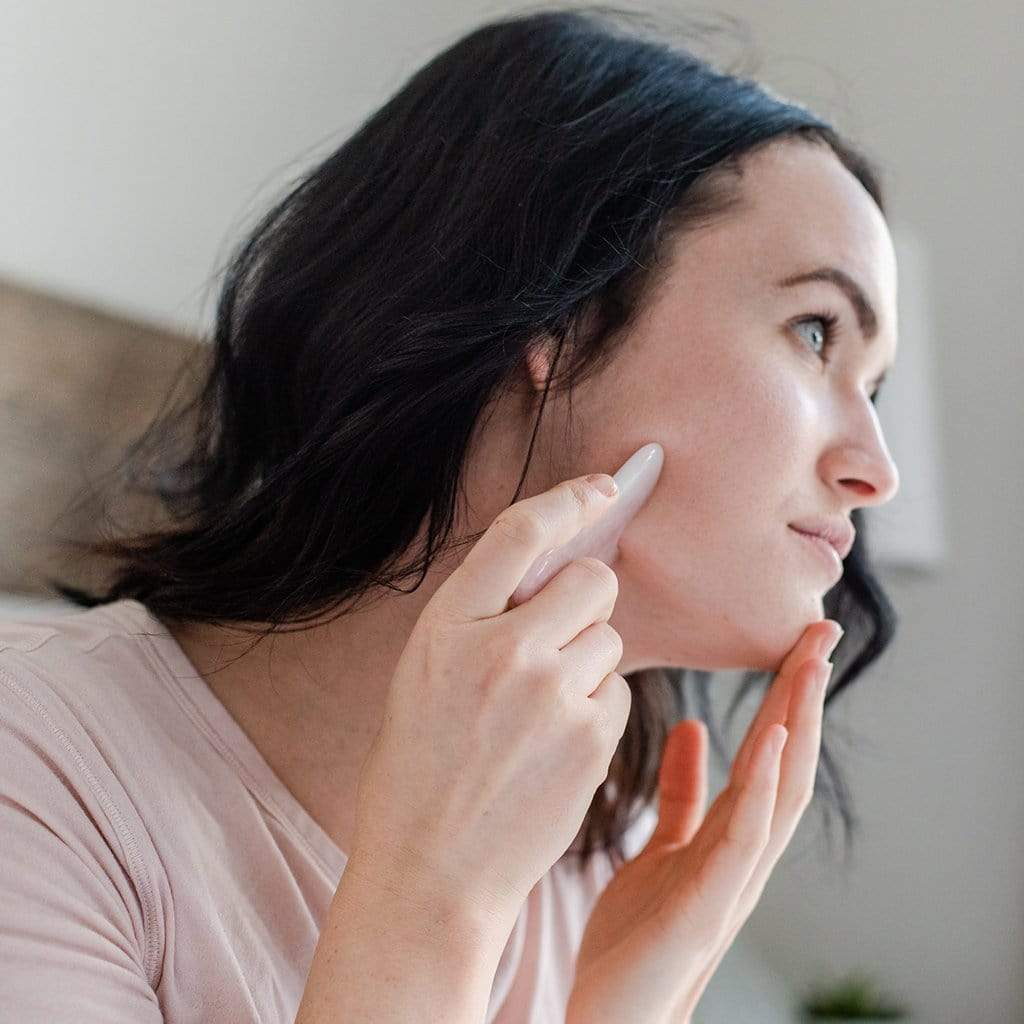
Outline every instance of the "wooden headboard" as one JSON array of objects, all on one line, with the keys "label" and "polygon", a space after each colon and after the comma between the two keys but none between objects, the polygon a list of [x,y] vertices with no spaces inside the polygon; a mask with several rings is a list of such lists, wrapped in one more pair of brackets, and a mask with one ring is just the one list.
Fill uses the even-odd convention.
[{"label": "wooden headboard", "polygon": [[[210,351],[197,340],[42,291],[0,279],[0,584],[0,591],[30,594],[49,592],[44,580],[52,573],[76,585],[94,585],[104,578],[104,567],[70,558],[53,545],[54,533],[86,540],[99,536],[103,494],[98,482],[122,459],[127,445],[141,435],[174,388],[176,394],[192,380],[188,366]],[[72,510],[92,490],[96,499]]]}]

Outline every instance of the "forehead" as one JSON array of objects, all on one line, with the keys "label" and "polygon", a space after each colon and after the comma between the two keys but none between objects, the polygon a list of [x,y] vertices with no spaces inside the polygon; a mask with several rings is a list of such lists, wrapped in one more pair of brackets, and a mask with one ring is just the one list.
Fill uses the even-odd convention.
[{"label": "forehead", "polygon": [[[713,279],[715,286],[759,300],[779,297],[773,286],[785,277],[824,266],[837,267],[859,282],[877,311],[881,332],[895,334],[897,271],[893,242],[883,215],[866,189],[827,147],[783,139],[752,152],[742,161],[742,175],[736,182],[741,201],[729,213],[683,241],[681,274]],[[831,288],[825,283],[800,287]]]},{"label": "forehead", "polygon": [[738,216],[720,222],[735,244],[743,237],[750,270],[763,284],[772,284],[792,274],[822,266],[839,267],[861,284],[885,327],[895,315],[896,291],[896,256],[886,219],[866,189],[829,148],[788,139],[753,152],[744,165],[739,187],[743,199]]}]

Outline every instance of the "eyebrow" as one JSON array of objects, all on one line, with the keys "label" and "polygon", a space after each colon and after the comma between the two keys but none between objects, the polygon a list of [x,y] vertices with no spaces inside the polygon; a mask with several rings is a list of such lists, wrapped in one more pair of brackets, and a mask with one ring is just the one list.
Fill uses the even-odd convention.
[{"label": "eyebrow", "polygon": [[[807,282],[821,281],[835,285],[843,292],[852,304],[860,330],[867,346],[878,336],[878,317],[865,292],[855,279],[840,269],[832,266],[822,266],[811,271],[790,275],[777,283],[777,287],[782,288],[790,287]],[[886,374],[884,373],[877,378],[878,386],[884,381]]]}]

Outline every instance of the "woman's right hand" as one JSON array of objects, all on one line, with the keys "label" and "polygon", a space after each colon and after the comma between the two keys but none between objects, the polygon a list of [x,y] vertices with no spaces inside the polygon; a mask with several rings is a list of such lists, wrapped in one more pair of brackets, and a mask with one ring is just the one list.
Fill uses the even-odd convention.
[{"label": "woman's right hand", "polygon": [[426,604],[402,652],[387,695],[382,725],[367,756],[358,785],[355,837],[350,865],[385,885],[407,887],[412,895],[449,906],[470,904],[505,921],[514,918],[532,887],[565,852],[579,830],[594,794],[605,778],[629,715],[632,693],[615,669],[623,655],[620,636],[608,623],[619,591],[615,571],[595,557],[581,557],[569,562],[530,599],[510,609],[510,598],[527,570],[543,553],[566,542],[614,508],[621,495],[608,497],[579,477],[504,509]]}]

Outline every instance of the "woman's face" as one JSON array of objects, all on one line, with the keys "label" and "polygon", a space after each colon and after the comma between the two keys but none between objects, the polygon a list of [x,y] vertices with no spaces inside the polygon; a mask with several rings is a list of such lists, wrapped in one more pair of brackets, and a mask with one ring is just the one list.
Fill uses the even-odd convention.
[{"label": "woman's face", "polygon": [[[847,522],[853,509],[887,503],[898,490],[898,475],[870,397],[896,353],[896,266],[892,242],[882,214],[858,181],[828,149],[786,140],[749,155],[742,180],[743,204],[714,225],[681,238],[668,277],[607,371],[577,386],[572,401],[573,450],[563,453],[558,479],[596,471],[612,473],[640,446],[655,440],[664,447],[664,466],[653,494],[621,535],[615,568],[620,591],[610,623],[624,639],[620,674],[651,666],[775,669],[809,623],[823,618],[823,597],[838,581],[827,562],[789,524],[812,516]],[[860,286],[876,317],[876,337],[867,345],[851,302],[836,285],[821,280],[782,287],[782,279],[825,267],[837,268]],[[550,394],[542,428],[553,453],[566,434],[564,399]],[[823,311],[838,316],[834,343],[822,357]],[[553,478],[530,485],[529,494],[558,482]]]}]

